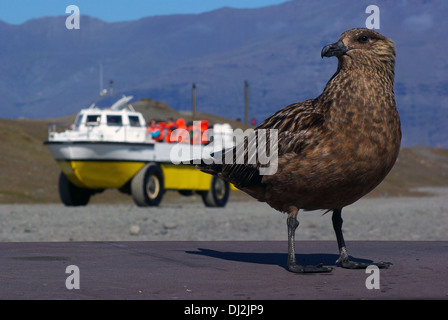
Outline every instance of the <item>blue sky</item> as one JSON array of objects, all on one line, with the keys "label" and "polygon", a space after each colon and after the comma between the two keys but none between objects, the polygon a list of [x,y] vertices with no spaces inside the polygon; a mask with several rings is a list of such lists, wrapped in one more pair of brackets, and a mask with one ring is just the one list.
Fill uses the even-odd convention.
[{"label": "blue sky", "polygon": [[20,24],[30,19],[48,16],[54,16],[69,15],[65,13],[66,7],[70,5],[78,5],[81,15],[85,14],[91,16],[110,22],[135,20],[144,17],[158,15],[200,13],[220,8],[225,6],[236,8],[253,8],[260,7],[282,3],[289,0],[0,0],[0,20],[13,24]]}]

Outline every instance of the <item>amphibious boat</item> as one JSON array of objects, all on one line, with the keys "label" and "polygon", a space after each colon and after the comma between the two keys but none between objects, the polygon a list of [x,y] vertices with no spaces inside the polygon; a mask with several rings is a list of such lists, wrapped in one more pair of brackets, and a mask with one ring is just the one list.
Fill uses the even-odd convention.
[{"label": "amphibious boat", "polygon": [[[131,195],[138,206],[158,206],[166,190],[177,190],[183,195],[190,195],[195,192],[201,194],[205,206],[222,207],[227,203],[230,188],[229,184],[220,179],[201,172],[194,167],[183,163],[194,158],[207,158],[216,148],[200,144],[194,145],[186,141],[181,143],[158,142],[148,133],[147,123],[142,114],[136,111],[130,103],[133,96],[123,96],[108,108],[101,108],[95,103],[79,112],[74,123],[66,130],[60,131],[54,123],[49,125],[48,140],[43,143],[48,147],[61,169],[58,185],[61,201],[68,206],[86,205],[94,194],[112,188]],[[214,125],[214,137],[220,136],[220,141],[231,138],[231,127],[227,124]]]}]

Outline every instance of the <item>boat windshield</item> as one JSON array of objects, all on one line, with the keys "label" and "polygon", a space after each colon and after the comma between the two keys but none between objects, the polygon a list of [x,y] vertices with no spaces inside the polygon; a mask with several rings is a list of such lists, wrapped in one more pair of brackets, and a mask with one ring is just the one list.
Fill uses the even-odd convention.
[{"label": "boat windshield", "polygon": [[83,114],[78,114],[75,121],[74,126],[75,128],[79,128],[80,125],[83,117]]},{"label": "boat windshield", "polygon": [[97,114],[95,115],[87,115],[86,124],[88,126],[98,126],[100,124],[100,120],[101,116]]},{"label": "boat windshield", "polygon": [[138,116],[129,116],[129,123],[131,127],[140,127],[141,125],[139,121],[139,120]]},{"label": "boat windshield", "polygon": [[122,126],[122,117],[119,115],[107,115],[107,125],[110,126]]}]

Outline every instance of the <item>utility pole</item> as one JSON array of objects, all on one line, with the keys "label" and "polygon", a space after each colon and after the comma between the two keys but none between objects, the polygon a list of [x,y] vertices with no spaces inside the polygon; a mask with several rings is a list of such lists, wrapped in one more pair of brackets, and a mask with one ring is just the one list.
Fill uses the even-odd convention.
[{"label": "utility pole", "polygon": [[196,115],[196,85],[194,82],[192,85],[192,119],[194,122]]},{"label": "utility pole", "polygon": [[249,118],[248,120],[249,114],[248,116],[249,100],[249,85],[247,80],[246,79],[244,83],[245,89],[245,124],[248,124],[249,122]]},{"label": "utility pole", "polygon": [[103,95],[103,67],[102,62],[100,62],[99,67],[100,71],[99,69],[99,89],[100,95]]},{"label": "utility pole", "polygon": [[113,91],[114,81],[112,80],[110,80],[109,85],[109,95],[111,96],[113,95]]}]

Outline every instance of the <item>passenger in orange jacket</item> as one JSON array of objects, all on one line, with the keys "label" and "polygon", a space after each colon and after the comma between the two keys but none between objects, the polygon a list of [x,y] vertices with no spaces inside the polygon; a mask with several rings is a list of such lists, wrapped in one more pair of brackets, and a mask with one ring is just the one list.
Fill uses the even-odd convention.
[{"label": "passenger in orange jacket", "polygon": [[164,130],[163,125],[162,123],[158,123],[154,120],[151,120],[149,125],[147,128],[147,133],[151,135],[152,139],[159,142],[163,141],[166,134],[166,133]]},{"label": "passenger in orange jacket", "polygon": [[179,118],[176,122],[176,127],[179,129],[187,129],[187,127],[184,119],[183,118]]},{"label": "passenger in orange jacket", "polygon": [[173,131],[170,135],[170,142],[179,143],[177,142],[186,143],[190,143],[190,138],[188,130],[187,132],[187,127],[183,118],[179,118],[176,122],[176,130]]},{"label": "passenger in orange jacket", "polygon": [[157,126],[157,124],[155,120],[151,120],[148,126],[147,127],[147,132],[154,140],[160,136],[160,130]]}]

